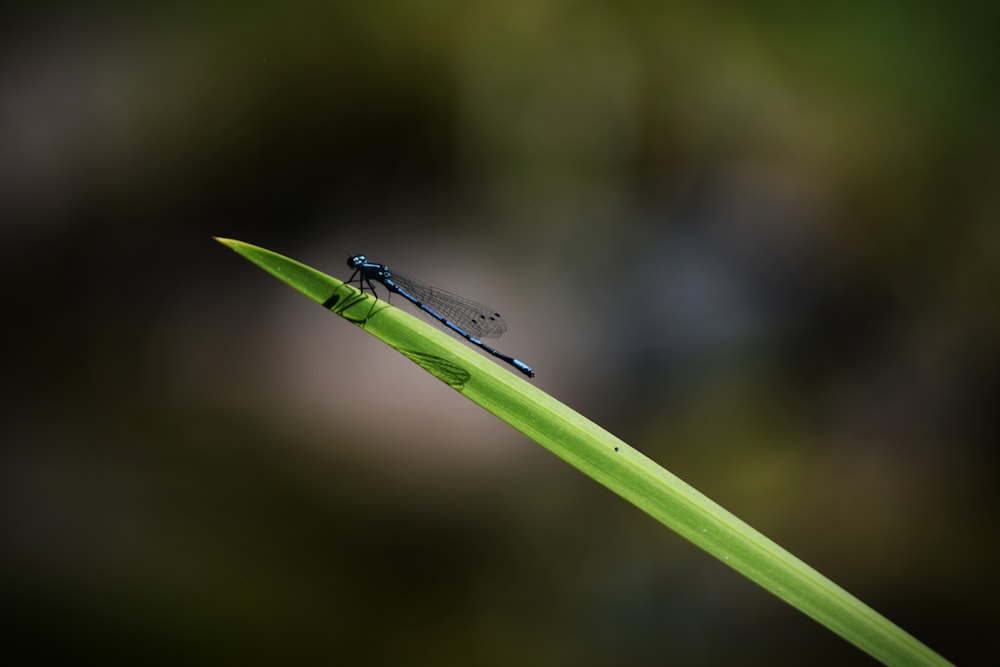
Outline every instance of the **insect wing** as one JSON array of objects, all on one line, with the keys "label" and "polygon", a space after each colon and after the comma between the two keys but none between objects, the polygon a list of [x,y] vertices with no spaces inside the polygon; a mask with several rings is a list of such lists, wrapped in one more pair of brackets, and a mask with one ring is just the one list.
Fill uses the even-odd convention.
[{"label": "insect wing", "polygon": [[503,317],[493,309],[460,296],[425,284],[407,275],[392,271],[392,280],[419,301],[471,335],[484,338],[494,338],[502,336],[507,330],[507,325]]}]

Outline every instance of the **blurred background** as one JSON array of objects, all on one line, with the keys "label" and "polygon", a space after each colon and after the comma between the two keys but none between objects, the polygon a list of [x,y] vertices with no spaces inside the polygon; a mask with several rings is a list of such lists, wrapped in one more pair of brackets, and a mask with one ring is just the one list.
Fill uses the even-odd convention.
[{"label": "blurred background", "polygon": [[5,312],[2,496],[2,586],[8,618],[4,652],[20,661],[400,665],[868,665],[867,656],[720,564],[378,343],[211,240],[214,234],[262,245],[346,279],[346,255],[356,252],[500,309],[511,328],[497,346],[536,368],[536,384],[649,455],[952,660],[985,665],[998,651],[995,577],[997,397],[1000,386],[1000,149],[997,8],[870,0],[834,4],[532,0],[506,2],[23,2],[0,22],[0,246]]}]

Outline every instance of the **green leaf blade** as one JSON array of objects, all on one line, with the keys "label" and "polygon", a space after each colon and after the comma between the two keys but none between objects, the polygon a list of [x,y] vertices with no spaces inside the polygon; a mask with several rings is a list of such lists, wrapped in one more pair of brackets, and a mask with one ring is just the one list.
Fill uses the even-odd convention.
[{"label": "green leaf blade", "polygon": [[632,447],[521,378],[447,334],[336,279],[271,251],[230,239],[216,240],[397,350],[468,398],[696,545],[887,665],[945,665],[949,662],[845,590]]}]

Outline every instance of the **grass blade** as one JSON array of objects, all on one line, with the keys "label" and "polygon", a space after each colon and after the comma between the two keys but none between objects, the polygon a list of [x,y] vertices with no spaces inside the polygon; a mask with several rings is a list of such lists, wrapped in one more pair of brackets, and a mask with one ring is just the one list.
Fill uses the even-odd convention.
[{"label": "grass blade", "polygon": [[946,665],[951,663],[802,561],[633,448],[500,365],[425,322],[296,261],[247,243],[222,238],[216,240],[392,347],[468,398],[740,573],[887,665]]}]

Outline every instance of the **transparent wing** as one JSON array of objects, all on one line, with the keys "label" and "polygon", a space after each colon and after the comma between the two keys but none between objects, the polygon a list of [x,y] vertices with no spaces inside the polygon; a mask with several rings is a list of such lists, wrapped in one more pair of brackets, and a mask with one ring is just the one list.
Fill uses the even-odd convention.
[{"label": "transparent wing", "polygon": [[502,336],[507,330],[507,325],[503,317],[493,309],[460,296],[425,284],[410,276],[392,271],[391,278],[394,282],[416,299],[471,335],[483,338],[494,338]]}]

